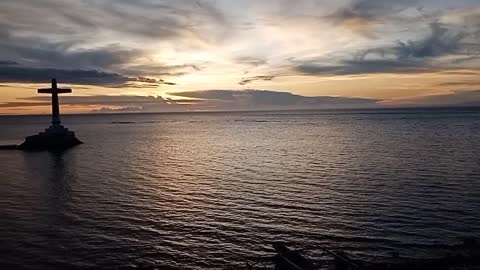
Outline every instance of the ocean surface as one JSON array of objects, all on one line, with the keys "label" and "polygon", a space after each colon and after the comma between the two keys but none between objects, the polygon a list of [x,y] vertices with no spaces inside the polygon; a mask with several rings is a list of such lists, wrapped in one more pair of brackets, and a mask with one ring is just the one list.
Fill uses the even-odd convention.
[{"label": "ocean surface", "polygon": [[[394,251],[405,257],[434,256],[443,253],[466,237],[480,237],[480,109],[392,109],[388,110],[341,110],[319,111],[95,115],[64,115],[61,120],[86,143],[61,154],[45,152],[0,151],[0,269],[44,269],[121,268],[152,266],[162,269],[220,269],[244,265],[247,261],[274,254],[271,245],[275,241],[285,241],[315,259],[323,258],[321,247],[340,248],[360,258],[388,258]],[[25,138],[49,126],[49,116],[0,116],[0,144],[19,143]]]}]

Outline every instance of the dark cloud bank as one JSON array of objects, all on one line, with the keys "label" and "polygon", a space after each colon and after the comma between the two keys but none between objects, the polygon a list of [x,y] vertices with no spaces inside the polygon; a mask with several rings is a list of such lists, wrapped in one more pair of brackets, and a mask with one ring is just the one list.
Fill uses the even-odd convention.
[{"label": "dark cloud bank", "polygon": [[[262,90],[253,90],[213,90],[173,93],[177,98],[175,100],[171,99],[165,99],[161,97],[143,96],[70,96],[66,95],[61,97],[61,104],[64,106],[94,106],[103,108],[99,112],[151,112],[174,111],[201,110],[221,111],[244,110],[282,110],[305,109],[353,108],[367,108],[376,107],[379,100],[360,98],[330,97],[326,96],[318,97],[307,97],[286,92],[282,92]],[[36,97],[22,98],[17,102],[13,102],[0,104],[0,107],[12,109],[16,107],[31,106],[42,106],[49,105],[49,97],[45,96],[34,96]]]},{"label": "dark cloud bank", "polygon": [[96,70],[78,69],[63,69],[53,68],[27,67],[13,61],[0,61],[0,83],[48,83],[52,78],[56,78],[63,83],[67,83],[85,85],[94,85],[110,87],[140,87],[142,88],[155,87],[162,84],[173,85],[176,83],[166,81],[162,79],[155,79],[141,76],[139,77],[130,77],[115,73]]},{"label": "dark cloud bank", "polygon": [[319,97],[307,97],[286,92],[280,92],[264,90],[243,90],[239,91],[229,90],[207,90],[205,91],[182,92],[174,94],[183,97],[194,98],[203,100],[215,106],[222,104],[224,109],[269,109],[309,109],[332,108],[370,107],[375,105],[378,100],[372,99],[337,97],[329,97],[325,96]]},{"label": "dark cloud bank", "polygon": [[[66,106],[94,106],[101,109],[92,109],[92,112],[108,113],[123,112],[171,112],[194,111],[238,111],[261,110],[288,110],[311,109],[336,109],[359,108],[376,108],[398,106],[480,106],[480,90],[460,91],[455,91],[449,94],[433,95],[411,99],[389,100],[382,100],[363,98],[331,97],[327,96],[309,97],[283,92],[247,89],[249,90],[209,90],[174,93],[176,99],[166,99],[161,97],[145,96],[109,96],[105,95],[85,96],[70,96],[66,95],[61,97],[61,105]],[[50,106],[50,100],[49,96],[34,96],[36,97],[22,98],[15,102],[0,103],[0,107],[9,110],[15,110],[21,107]]]}]

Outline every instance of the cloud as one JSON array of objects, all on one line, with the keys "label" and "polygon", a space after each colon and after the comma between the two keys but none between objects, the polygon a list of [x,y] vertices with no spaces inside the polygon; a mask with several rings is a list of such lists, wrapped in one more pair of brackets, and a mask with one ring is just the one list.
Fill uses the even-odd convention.
[{"label": "cloud", "polygon": [[380,23],[393,18],[391,17],[407,9],[415,6],[419,2],[416,0],[398,0],[394,1],[376,0],[354,0],[347,6],[345,6],[337,10],[333,13],[323,18],[328,20],[335,24],[344,26],[356,32],[366,36],[372,37],[374,35],[370,31],[371,24]]},{"label": "cloud", "polygon": [[255,76],[246,78],[242,78],[240,82],[238,83],[241,85],[245,85],[251,83],[251,82],[260,80],[265,81],[270,81],[274,79],[275,77],[276,76],[268,75],[262,75],[260,76]]},{"label": "cloud", "polygon": [[202,70],[204,68],[200,66],[192,64],[173,65],[153,64],[144,64],[142,65],[130,65],[126,67],[118,69],[121,72],[127,74],[131,76],[141,76],[147,74],[150,76],[178,76],[187,74],[196,71]]},{"label": "cloud", "polygon": [[313,75],[331,76],[338,75],[353,75],[375,73],[402,73],[425,72],[430,72],[435,70],[432,67],[424,66],[422,62],[414,61],[406,61],[390,60],[384,59],[386,60],[343,60],[337,65],[324,65],[320,63],[314,62],[301,64],[295,68],[295,70],[304,74]]},{"label": "cloud", "polygon": [[468,42],[468,38],[471,37],[470,33],[460,30],[456,31],[448,28],[448,25],[437,22],[434,22],[430,24],[431,33],[424,38],[416,41],[412,41],[410,40],[406,42],[399,41],[395,46],[383,48],[376,48],[364,51],[360,55],[360,59],[365,59],[371,55],[376,56],[381,56],[386,57],[391,56],[398,59],[407,59],[420,58],[439,57],[447,55],[480,55],[480,44],[472,42],[473,43]]},{"label": "cloud", "polygon": [[161,1],[139,0],[134,2],[125,0],[108,0],[104,1],[88,0],[83,1],[69,0],[62,1],[56,0],[44,0],[40,2],[35,0],[21,0],[17,1],[0,1],[0,9],[6,11],[0,19],[0,25],[4,25],[11,29],[23,32],[32,32],[41,34],[54,32],[63,35],[72,35],[86,37],[91,33],[97,33],[107,29],[117,35],[126,35],[131,38],[142,39],[154,39],[158,37],[169,38],[194,38],[201,39],[206,30],[200,27],[206,24],[214,24],[218,27],[227,27],[226,19],[222,13],[209,1],[198,0],[194,2],[186,0],[169,0]]},{"label": "cloud", "polygon": [[[208,1],[198,1],[192,5],[189,1],[172,1],[154,2],[147,0],[139,0],[134,3],[122,0],[114,1],[68,1],[46,0],[41,2],[30,0],[0,1],[0,8],[3,12],[0,18],[0,67],[18,65],[22,66],[21,71],[39,74],[48,70],[49,75],[53,71],[88,71],[92,70],[102,73],[102,77],[108,77],[107,81],[119,79],[114,76],[105,76],[105,74],[118,74],[121,78],[143,77],[176,76],[199,70],[199,66],[192,64],[183,64],[168,65],[151,61],[151,48],[146,48],[147,39],[175,42],[178,48],[183,40],[189,44],[193,42],[205,42],[203,34],[207,30],[202,26],[218,24],[225,27],[224,16]],[[80,81],[98,81],[98,75],[94,75],[94,79]],[[172,84],[166,81],[162,84]]]},{"label": "cloud", "polygon": [[[117,45],[111,45],[88,49],[77,48],[68,42],[54,42],[40,38],[26,37],[19,37],[11,34],[7,31],[0,31],[0,59],[16,59],[0,61],[0,82],[17,83],[42,83],[47,82],[52,78],[56,78],[64,83],[107,86],[112,87],[139,87],[131,82],[143,83],[142,87],[155,86],[162,84],[173,85],[174,83],[159,79],[148,78],[143,75],[148,71],[148,66],[144,65],[136,69],[126,68],[145,54],[139,50],[123,48]],[[182,68],[178,66],[163,66],[156,64],[152,73],[161,73],[162,68],[165,73]]]},{"label": "cloud", "polygon": [[[60,99],[61,106],[78,106],[87,108],[95,107],[94,112],[166,112],[179,111],[204,110],[219,111],[246,110],[276,110],[309,109],[348,108],[357,108],[376,107],[379,100],[363,98],[330,97],[326,96],[318,97],[307,97],[286,92],[282,92],[265,90],[209,90],[188,92],[170,93],[179,99],[166,99],[161,97],[145,96],[119,95],[105,95],[79,96],[63,95]],[[50,106],[50,97],[45,95],[33,96],[35,97],[19,98],[17,101],[11,102],[0,103],[0,108],[11,109],[27,107]]]},{"label": "cloud", "polygon": [[[424,37],[414,41],[410,40],[405,42],[400,41],[392,46],[388,46],[378,47],[362,50],[356,53],[354,57],[350,59],[340,59],[334,64],[323,64],[325,59],[305,61],[296,66],[294,70],[303,74],[318,75],[348,75],[378,73],[397,73],[430,72],[444,70],[461,68],[457,63],[458,59],[480,55],[480,40],[473,36],[472,33],[461,30],[455,30],[442,23],[435,22],[430,24],[430,34]],[[474,62],[472,68],[480,68],[480,62]]]},{"label": "cloud", "polygon": [[450,93],[446,94],[431,95],[409,98],[403,98],[388,100],[383,101],[382,104],[388,105],[405,106],[469,106],[476,107],[480,106],[480,90],[473,90],[469,91],[454,91]]},{"label": "cloud", "polygon": [[18,62],[6,60],[0,60],[0,66],[7,66],[18,65]]},{"label": "cloud", "polygon": [[162,79],[157,79],[145,77],[136,77],[138,78],[133,78],[129,80],[132,81],[146,83],[156,85],[162,84],[169,85],[176,85],[176,83],[170,82],[168,82]]},{"label": "cloud", "polygon": [[7,83],[44,83],[49,82],[52,78],[56,78],[63,83],[99,85],[117,85],[126,83],[129,79],[119,74],[102,72],[94,70],[72,70],[52,69],[48,68],[44,69],[40,68],[34,68],[15,66],[10,67],[0,66],[0,82]]},{"label": "cloud", "polygon": [[124,112],[140,112],[144,109],[141,107],[125,107],[115,108],[107,107],[103,107],[99,109],[92,110],[92,112],[103,113],[107,113]]},{"label": "cloud", "polygon": [[266,90],[255,90],[250,89],[246,90],[211,90],[171,93],[171,95],[190,98],[195,98],[204,101],[204,106],[224,110],[255,110],[278,109],[309,109],[332,108],[370,107],[375,106],[379,100],[362,98],[334,97],[322,96],[324,97],[308,97],[294,94],[287,92],[281,92]]},{"label": "cloud", "polygon": [[93,69],[112,70],[119,66],[127,64],[142,56],[142,52],[138,50],[123,48],[117,45],[109,45],[96,48],[84,49],[75,47],[70,41],[58,42],[53,42],[42,38],[32,37],[21,37],[11,34],[9,30],[0,35],[0,59],[4,58],[12,59],[14,63],[27,65],[31,67],[51,68],[86,69]]},{"label": "cloud", "polygon": [[62,83],[67,83],[85,85],[96,85],[110,87],[140,87],[144,88],[149,87],[156,87],[163,84],[170,85],[174,85],[175,83],[166,81],[161,79],[156,79],[144,77],[127,77],[119,74],[99,71],[95,70],[73,70],[46,68],[33,68],[14,65],[15,66],[4,66],[0,65],[0,82],[5,83],[48,83],[54,77]]},{"label": "cloud", "polygon": [[480,80],[466,80],[462,81],[453,81],[445,82],[437,84],[439,86],[479,86],[480,88]]},{"label": "cloud", "polygon": [[238,57],[234,59],[235,62],[239,64],[256,67],[267,64],[267,61],[264,59],[258,58],[256,57],[244,56],[242,57]]},{"label": "cloud", "polygon": [[[91,49],[74,49],[71,45],[63,43],[52,43],[41,39],[37,40],[29,38],[20,38],[4,33],[4,39],[0,39],[0,59],[7,57],[14,60],[1,60],[0,65],[0,82],[37,82],[41,83],[47,82],[52,78],[56,78],[63,82],[68,83],[109,86],[125,86],[130,82],[146,82],[144,74],[149,71],[147,66],[142,66],[143,70],[139,69],[129,70],[125,67],[137,58],[142,57],[142,53],[137,50],[127,49],[114,45]],[[161,79],[150,79],[150,83],[157,85],[162,84],[175,84]],[[167,73],[180,67],[163,66],[163,71]],[[160,73],[162,66],[156,65],[151,73]],[[122,71],[122,74],[114,71],[116,70]]]},{"label": "cloud", "polygon": [[[284,110],[317,109],[366,108],[374,108],[386,106],[480,106],[480,90],[468,91],[456,91],[447,94],[383,100],[364,98],[321,96],[308,97],[280,91],[246,89],[248,90],[209,90],[168,93],[180,99],[166,99],[161,97],[147,96],[117,95],[71,96],[66,94],[59,99],[62,106],[73,106],[91,108],[92,112],[110,113],[121,112],[166,112],[197,111],[237,111],[260,110]],[[0,103],[0,107],[8,110],[26,107],[50,106],[50,96],[36,96],[34,97],[21,98],[17,101]]]},{"label": "cloud", "polygon": [[[126,112],[130,111],[132,112],[143,111],[141,112],[183,111],[187,110],[188,103],[183,103],[181,104],[176,101],[165,99],[161,97],[147,96],[123,95],[104,95],[82,96],[63,95],[60,99],[60,104],[63,106],[99,107],[101,108],[92,110],[96,112]],[[50,105],[50,97],[45,95],[40,95],[32,97],[20,98],[17,101],[0,104],[0,107],[9,108],[31,106],[29,107]]]},{"label": "cloud", "polygon": [[29,107],[46,106],[50,106],[52,102],[48,102],[44,101],[46,102],[5,102],[1,103],[0,101],[0,108],[10,108],[25,107]]},{"label": "cloud", "polygon": [[[147,96],[118,95],[112,95],[114,96],[106,95],[80,96],[65,95],[61,97],[61,103],[65,105],[107,105],[130,106],[139,106],[151,104],[167,104],[167,100],[161,97]],[[19,98],[19,100],[28,101],[49,101],[51,97],[45,96],[33,96],[35,97]]]},{"label": "cloud", "polygon": [[[311,88],[315,79],[292,75],[328,76],[379,73],[405,73],[476,69],[480,68],[480,18],[477,5],[472,0],[449,3],[445,1],[423,1],[424,10],[416,0],[358,0],[326,1],[310,0],[300,1],[278,0],[273,1],[175,0],[81,0],[16,0],[0,2],[0,83],[23,82],[48,82],[51,77],[57,77],[61,82],[110,87],[119,87],[150,88],[166,85],[174,85],[177,80],[184,82],[186,89],[204,89],[198,83],[222,85],[226,87],[269,81],[281,76],[291,76],[274,83],[285,89],[296,84]],[[352,93],[346,82],[338,79],[338,93]],[[376,39],[367,39],[352,34],[342,27],[347,27],[357,32]],[[385,96],[380,87],[371,87],[377,89],[368,92],[378,96]],[[431,32],[424,35],[424,30]]]}]

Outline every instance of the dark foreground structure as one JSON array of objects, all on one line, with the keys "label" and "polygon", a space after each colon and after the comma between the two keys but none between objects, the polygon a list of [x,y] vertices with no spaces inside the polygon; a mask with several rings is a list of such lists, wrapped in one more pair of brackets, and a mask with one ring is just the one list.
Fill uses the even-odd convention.
[{"label": "dark foreground structure", "polygon": [[23,150],[31,151],[54,150],[64,150],[83,143],[76,138],[74,132],[67,129],[60,125],[58,126],[51,126],[43,132],[40,132],[39,134],[26,137],[25,142],[18,146],[18,149]]},{"label": "dark foreground structure", "polygon": [[83,143],[78,139],[76,138],[74,132],[70,131],[61,124],[60,117],[60,112],[58,94],[63,93],[71,93],[72,89],[66,89],[58,88],[56,79],[52,79],[52,87],[45,89],[38,89],[38,93],[47,93],[52,95],[52,125],[44,131],[38,134],[26,137],[25,142],[18,146],[14,145],[4,146],[0,147],[0,149],[7,150],[17,149],[29,151],[37,151],[48,150],[61,151]]},{"label": "dark foreground structure", "polygon": [[258,258],[247,262],[245,267],[239,269],[252,270],[264,270],[268,269],[279,270],[320,270],[324,269],[337,270],[455,270],[459,269],[466,270],[480,270],[480,246],[474,238],[469,238],[464,240],[464,244],[451,246],[451,253],[442,257],[419,259],[400,258],[397,254],[393,256],[391,260],[383,261],[365,261],[354,258],[341,250],[337,250],[329,248],[320,248],[329,260],[316,261],[309,259],[302,250],[289,249],[284,243],[274,243],[273,246],[276,254],[270,257]]}]

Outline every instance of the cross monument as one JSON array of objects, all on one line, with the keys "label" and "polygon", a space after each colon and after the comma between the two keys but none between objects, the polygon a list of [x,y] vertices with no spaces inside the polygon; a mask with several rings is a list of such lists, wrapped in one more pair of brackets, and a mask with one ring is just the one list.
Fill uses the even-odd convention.
[{"label": "cross monument", "polygon": [[54,151],[63,150],[83,143],[75,137],[75,133],[61,125],[60,116],[60,112],[58,94],[65,93],[72,93],[71,89],[58,88],[56,79],[52,79],[52,83],[51,88],[38,89],[38,93],[52,94],[52,125],[45,130],[45,131],[25,138],[25,142],[18,146],[17,149],[30,151],[49,150],[56,150]]}]

